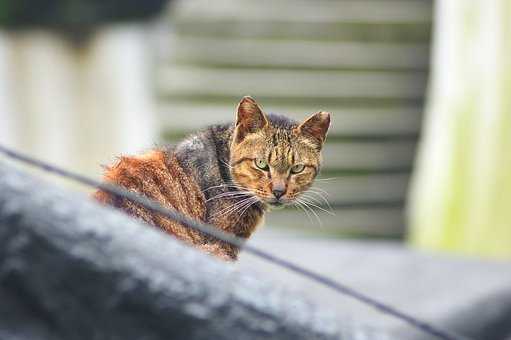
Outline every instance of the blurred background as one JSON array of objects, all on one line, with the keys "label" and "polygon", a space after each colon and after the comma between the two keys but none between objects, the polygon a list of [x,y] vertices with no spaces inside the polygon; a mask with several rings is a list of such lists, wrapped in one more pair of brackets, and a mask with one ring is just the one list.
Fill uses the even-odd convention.
[{"label": "blurred background", "polygon": [[112,163],[117,155],[139,153],[157,144],[173,143],[206,124],[232,121],[236,104],[243,95],[254,96],[267,112],[281,113],[300,119],[322,109],[333,113],[333,125],[324,153],[324,168],[317,186],[327,192],[331,208],[319,202],[321,208],[307,214],[291,209],[269,214],[266,229],[282,230],[309,237],[383,239],[399,240],[424,249],[481,257],[511,258],[511,104],[508,100],[511,87],[511,5],[506,0],[480,1],[375,0],[354,1],[344,0],[218,0],[213,3],[203,0],[148,1],[0,0],[0,142],[66,168],[99,178],[102,164]]},{"label": "blurred background", "polygon": [[[0,0],[0,143],[52,163],[100,179],[103,164],[111,164],[117,155],[139,153],[163,143],[174,143],[207,124],[233,121],[235,106],[243,95],[253,95],[267,112],[282,113],[301,120],[319,110],[333,112],[333,123],[324,152],[324,168],[317,186],[328,194],[329,206],[318,198],[317,207],[307,213],[291,209],[270,213],[264,226],[249,242],[340,281],[414,315],[476,340],[511,340],[511,270],[511,57],[511,1],[507,0],[224,0]],[[242,254],[238,266],[306,292],[325,307],[333,308],[342,319],[395,331],[396,339],[428,339],[381,314],[347,299],[339,299],[327,290]]]}]

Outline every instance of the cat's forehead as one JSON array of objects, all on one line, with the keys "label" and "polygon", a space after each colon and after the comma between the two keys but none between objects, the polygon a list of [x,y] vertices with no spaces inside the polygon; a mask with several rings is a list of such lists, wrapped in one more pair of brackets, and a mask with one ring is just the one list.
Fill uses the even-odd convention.
[{"label": "cat's forehead", "polygon": [[315,158],[319,155],[315,144],[300,136],[295,130],[291,129],[276,127],[271,127],[262,135],[260,140],[253,145],[254,151],[269,158],[283,162],[291,163],[298,158]]},{"label": "cat's forehead", "polygon": [[296,138],[296,134],[290,129],[281,128],[272,126],[266,134],[268,141],[267,139],[268,144],[273,147],[290,146],[294,143]]}]

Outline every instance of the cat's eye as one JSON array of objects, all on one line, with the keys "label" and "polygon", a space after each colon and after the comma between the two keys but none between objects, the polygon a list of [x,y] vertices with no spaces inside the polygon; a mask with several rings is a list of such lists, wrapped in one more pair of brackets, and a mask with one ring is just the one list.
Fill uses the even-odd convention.
[{"label": "cat's eye", "polygon": [[291,173],[296,174],[300,173],[304,171],[305,167],[303,164],[298,164],[294,165],[291,169]]},{"label": "cat's eye", "polygon": [[267,162],[263,159],[256,159],[255,162],[256,167],[262,170],[266,170],[265,171],[269,170],[269,167]]}]

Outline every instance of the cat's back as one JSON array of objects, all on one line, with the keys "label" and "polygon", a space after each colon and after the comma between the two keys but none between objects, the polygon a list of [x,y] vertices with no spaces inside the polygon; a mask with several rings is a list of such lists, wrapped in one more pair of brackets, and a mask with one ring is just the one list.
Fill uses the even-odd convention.
[{"label": "cat's back", "polygon": [[[206,212],[204,194],[194,178],[184,170],[173,150],[168,150],[153,150],[142,155],[121,157],[116,164],[105,169],[104,178],[106,182],[121,186],[127,189],[141,194],[165,206],[169,206],[192,218],[203,220]],[[101,202],[121,209],[132,215],[142,219],[148,223],[158,226],[172,233],[185,238],[193,237],[189,230],[126,199],[118,198],[100,190],[95,193],[95,198]]]}]

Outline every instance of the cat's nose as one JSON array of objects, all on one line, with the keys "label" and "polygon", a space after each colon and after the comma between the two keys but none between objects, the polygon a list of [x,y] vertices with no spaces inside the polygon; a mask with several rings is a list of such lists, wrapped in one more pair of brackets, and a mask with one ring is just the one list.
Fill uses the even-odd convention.
[{"label": "cat's nose", "polygon": [[284,194],[285,192],[285,189],[276,188],[275,187],[272,191],[273,194],[278,201]]}]

